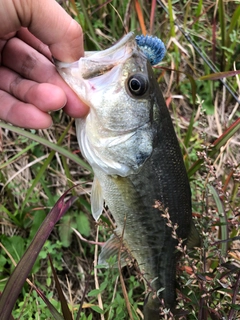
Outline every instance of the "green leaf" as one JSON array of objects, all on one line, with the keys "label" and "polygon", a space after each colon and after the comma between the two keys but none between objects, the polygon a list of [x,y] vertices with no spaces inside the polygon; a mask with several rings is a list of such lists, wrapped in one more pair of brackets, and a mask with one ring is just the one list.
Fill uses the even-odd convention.
[{"label": "green leaf", "polygon": [[100,286],[101,293],[103,291],[104,291],[109,284],[108,281],[104,281]]},{"label": "green leaf", "polygon": [[194,112],[193,112],[191,116],[190,122],[186,134],[184,141],[184,145],[186,149],[189,147],[189,142],[192,136],[193,136],[193,132],[194,118],[195,117]]},{"label": "green leaf", "polygon": [[80,212],[80,213],[76,218],[77,226],[77,230],[83,235],[87,237],[90,235],[90,230],[91,232],[89,220],[87,216],[87,215],[82,212]]},{"label": "green leaf", "polygon": [[221,240],[223,240],[223,242],[221,244],[221,251],[223,256],[226,257],[227,253],[227,243],[228,242],[224,241],[228,239],[228,224],[227,219],[223,205],[218,193],[217,192],[217,191],[213,186],[208,184],[207,186],[210,192],[211,193],[216,204],[219,216],[221,232]]},{"label": "green leaf", "polygon": [[6,213],[9,218],[9,220],[13,221],[17,226],[21,226],[21,222],[15,217],[15,214],[17,211],[13,214],[4,206],[2,205],[0,205],[0,212],[4,213],[2,212]]},{"label": "green leaf", "polygon": [[98,295],[100,292],[101,294],[101,290],[99,289],[95,289],[91,290],[88,294],[88,297],[94,297]]},{"label": "green leaf", "polygon": [[23,255],[25,250],[25,241],[22,237],[15,235],[14,234],[11,238],[6,236],[2,237],[2,243],[11,255],[15,261],[17,263]]},{"label": "green leaf", "polygon": [[74,227],[73,223],[73,219],[72,215],[68,214],[67,215],[63,217],[59,225],[59,234],[61,242],[64,247],[69,247],[71,243],[72,235],[72,227]]},{"label": "green leaf", "polygon": [[102,314],[105,312],[98,306],[91,306],[90,308],[98,313]]},{"label": "green leaf", "polygon": [[34,211],[32,224],[31,225],[30,234],[29,238],[32,239],[34,237],[45,218],[46,216],[46,212],[43,210],[36,210],[38,211]]}]

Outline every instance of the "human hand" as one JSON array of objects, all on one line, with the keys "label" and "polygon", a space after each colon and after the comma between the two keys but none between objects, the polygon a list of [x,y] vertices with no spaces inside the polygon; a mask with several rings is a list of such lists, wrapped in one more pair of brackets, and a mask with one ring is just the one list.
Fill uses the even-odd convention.
[{"label": "human hand", "polygon": [[21,0],[0,0],[0,118],[15,125],[26,128],[48,128],[52,123],[52,119],[48,112],[60,109],[64,106],[64,111],[71,116],[78,118],[83,116],[87,113],[88,108],[67,85],[61,78],[52,62],[52,56],[61,61],[68,62],[72,62],[78,60],[83,54],[83,37],[81,28],[58,4],[55,0]]}]

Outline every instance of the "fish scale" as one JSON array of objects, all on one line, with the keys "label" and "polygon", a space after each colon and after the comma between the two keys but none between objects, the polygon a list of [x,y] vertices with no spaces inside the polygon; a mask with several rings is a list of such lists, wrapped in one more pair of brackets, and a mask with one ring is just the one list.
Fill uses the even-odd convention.
[{"label": "fish scale", "polygon": [[[144,319],[158,320],[161,305],[174,310],[176,297],[175,289],[176,267],[176,261],[179,255],[176,249],[178,241],[172,237],[172,228],[167,225],[166,218],[162,216],[163,212],[154,206],[156,200],[168,211],[172,224],[178,224],[177,233],[178,237],[186,241],[192,229],[191,194],[188,179],[181,152],[168,109],[147,57],[150,51],[151,61],[155,61],[154,56],[155,47],[159,59],[158,44],[163,46],[162,42],[149,37],[145,39],[141,37],[141,44],[139,48],[132,32],[112,47],[101,52],[87,53],[86,57],[73,64],[57,63],[57,67],[60,74],[69,85],[90,108],[89,115],[83,119],[77,119],[76,123],[78,140],[82,153],[91,165],[94,172],[94,179],[91,197],[91,207],[94,218],[98,220],[101,214],[104,200],[110,210],[115,220],[117,227],[110,239],[105,243],[99,258],[99,263],[108,266],[107,260],[113,255],[118,255],[123,243],[126,250],[121,253],[121,265],[126,264],[126,258],[134,258],[137,262],[150,291],[147,295],[144,306]],[[146,46],[154,44],[146,56],[144,53]],[[192,237],[195,241],[191,246],[198,244],[198,237]]]}]

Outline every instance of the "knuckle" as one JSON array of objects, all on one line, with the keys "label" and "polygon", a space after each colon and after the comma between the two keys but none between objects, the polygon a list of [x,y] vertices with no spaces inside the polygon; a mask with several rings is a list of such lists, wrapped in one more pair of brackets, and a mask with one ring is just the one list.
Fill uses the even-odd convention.
[{"label": "knuckle", "polygon": [[22,63],[20,74],[24,77],[28,79],[31,79],[31,76],[32,72],[36,66],[38,60],[35,54],[36,53],[30,52],[32,53],[27,54],[25,58]]},{"label": "knuckle", "polygon": [[12,80],[9,85],[9,93],[14,96],[18,96],[18,94],[19,88],[23,79],[19,76],[15,76]]}]

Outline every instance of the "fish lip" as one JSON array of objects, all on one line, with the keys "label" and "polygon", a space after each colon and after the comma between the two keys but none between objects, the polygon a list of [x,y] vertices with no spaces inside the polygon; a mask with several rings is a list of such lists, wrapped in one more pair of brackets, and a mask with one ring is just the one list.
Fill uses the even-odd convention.
[{"label": "fish lip", "polygon": [[[126,61],[133,53],[137,48],[137,43],[136,43],[134,34],[135,33],[131,32],[126,35],[119,41],[111,47],[105,50],[101,51],[89,52],[85,52],[85,56],[81,58],[77,61],[70,64],[62,62],[60,62],[55,59],[54,62],[58,70],[63,70],[69,68],[72,70],[70,72],[73,77],[75,76],[77,77],[81,76],[82,79],[87,80],[98,76],[104,74],[112,69],[116,66]],[[81,74],[79,74],[79,70],[81,70]],[[69,73],[69,71],[66,72]]]},{"label": "fish lip", "polygon": [[103,58],[112,54],[121,48],[127,46],[125,45],[129,46],[130,43],[134,43],[137,46],[135,39],[135,36],[133,32],[130,32],[112,46],[111,47],[101,51],[90,52],[86,52],[85,56],[86,58],[90,58],[90,57],[95,59]]}]

